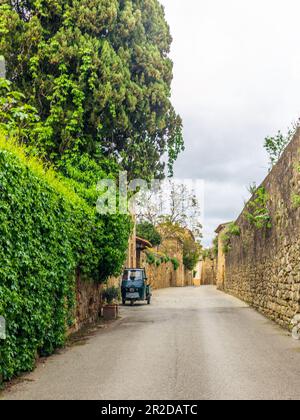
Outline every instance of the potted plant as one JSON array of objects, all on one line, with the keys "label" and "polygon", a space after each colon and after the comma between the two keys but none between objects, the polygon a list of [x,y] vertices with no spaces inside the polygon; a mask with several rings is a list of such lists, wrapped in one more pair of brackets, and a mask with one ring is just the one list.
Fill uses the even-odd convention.
[{"label": "potted plant", "polygon": [[104,319],[108,321],[117,319],[119,311],[120,291],[120,289],[116,287],[110,287],[105,289],[102,295],[105,304],[103,308],[103,315]]}]

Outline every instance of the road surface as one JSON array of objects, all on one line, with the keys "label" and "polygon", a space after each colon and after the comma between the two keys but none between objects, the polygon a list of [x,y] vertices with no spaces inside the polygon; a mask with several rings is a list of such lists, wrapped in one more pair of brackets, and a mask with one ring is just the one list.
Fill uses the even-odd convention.
[{"label": "road surface", "polygon": [[293,341],[287,333],[239,300],[217,291],[212,287],[201,288],[168,289],[155,292],[152,306],[142,305],[122,309],[123,319],[112,327],[101,331],[80,346],[75,346],[58,355],[52,356],[19,383],[0,395],[4,399],[143,399],[208,399],[300,399],[300,342]]}]

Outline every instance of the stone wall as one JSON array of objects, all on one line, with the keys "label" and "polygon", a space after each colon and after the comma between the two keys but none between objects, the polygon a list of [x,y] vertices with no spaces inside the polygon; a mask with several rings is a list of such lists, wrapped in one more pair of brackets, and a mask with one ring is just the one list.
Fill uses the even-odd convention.
[{"label": "stone wall", "polygon": [[73,327],[71,328],[70,333],[76,332],[86,325],[93,323],[97,321],[101,315],[102,303],[102,296],[103,286],[82,277],[78,269],[76,275],[76,302],[75,323]]},{"label": "stone wall", "polygon": [[217,271],[217,260],[209,257],[205,258],[202,264],[201,285],[216,285]]},{"label": "stone wall", "polygon": [[184,271],[184,286],[187,287],[194,285],[194,278],[193,271],[189,270],[185,268]]},{"label": "stone wall", "polygon": [[175,236],[161,235],[163,236],[162,243],[155,249],[153,249],[149,252],[157,252],[157,259],[163,255],[167,255],[171,258],[176,258],[180,266],[175,270],[172,262],[163,263],[157,267],[155,264],[149,264],[147,261],[147,251],[143,252],[141,258],[141,267],[146,269],[148,277],[150,278],[154,289],[157,289],[171,287],[178,287],[193,286],[193,272],[185,269],[183,262],[183,244],[181,239]]},{"label": "stone wall", "polygon": [[142,253],[141,259],[142,267],[145,268],[147,275],[149,281],[152,286],[153,290],[171,287],[176,287],[176,273],[171,262],[167,263],[163,263],[159,266],[152,264],[147,263],[147,257],[145,253]]},{"label": "stone wall", "polygon": [[228,225],[224,224],[219,227],[218,234],[218,254],[216,264],[216,284],[218,289],[220,290],[224,290],[225,284],[225,274],[226,260],[226,256],[223,249],[222,236],[225,231],[226,231],[227,226]]},{"label": "stone wall", "polygon": [[179,268],[175,270],[172,262],[162,263],[158,266],[154,264],[149,264],[147,261],[147,255],[144,251],[141,255],[141,267],[146,269],[147,276],[152,286],[153,290],[166,288],[171,287],[176,287],[193,286],[193,274],[191,271],[185,270],[181,260]]},{"label": "stone wall", "polygon": [[263,183],[270,197],[268,205],[272,221],[272,228],[258,229],[252,226],[245,218],[245,209],[237,221],[241,229],[241,236],[231,238],[231,249],[226,256],[225,267],[224,290],[244,300],[270,318],[284,327],[289,328],[292,318],[300,312],[300,224],[300,209],[292,205],[293,194],[300,194],[300,177],[299,173],[300,159],[300,129],[278,163],[273,169]]}]

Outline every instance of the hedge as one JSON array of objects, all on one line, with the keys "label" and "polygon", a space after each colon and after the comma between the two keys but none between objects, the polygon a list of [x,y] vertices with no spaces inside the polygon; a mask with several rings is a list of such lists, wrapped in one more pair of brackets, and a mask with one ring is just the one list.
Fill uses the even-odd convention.
[{"label": "hedge", "polygon": [[68,327],[73,323],[75,299],[75,270],[78,266],[84,273],[95,281],[100,282],[120,271],[126,254],[128,239],[131,227],[127,217],[117,215],[104,218],[96,214],[96,208],[76,192],[76,185],[56,174],[53,169],[45,170],[41,162],[27,156],[24,149],[7,140],[0,133],[0,315],[6,319],[7,333],[7,340],[0,340],[0,379],[7,380],[15,375],[33,368],[38,355],[49,355],[57,348],[64,345]]}]

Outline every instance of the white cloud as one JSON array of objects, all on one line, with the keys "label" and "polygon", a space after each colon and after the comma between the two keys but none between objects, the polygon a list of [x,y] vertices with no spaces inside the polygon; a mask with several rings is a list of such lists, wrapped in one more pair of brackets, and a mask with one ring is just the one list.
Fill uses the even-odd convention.
[{"label": "white cloud", "polygon": [[247,2],[236,0],[162,0],[174,40],[172,48],[172,56],[174,63],[173,100],[177,110],[183,117],[185,132],[186,152],[182,154],[176,165],[176,175],[182,177],[203,178],[207,181],[205,243],[209,242],[217,224],[236,217],[241,211],[247,185],[252,181],[261,182],[267,172],[267,157],[262,146],[264,137],[275,132],[279,129],[285,130],[300,114],[300,33],[299,28],[300,0],[254,0]]}]

